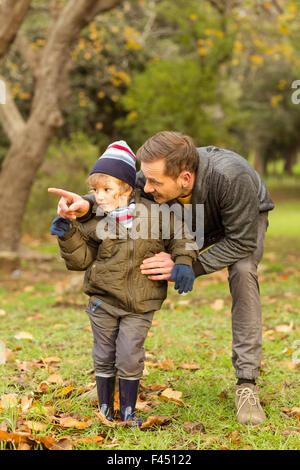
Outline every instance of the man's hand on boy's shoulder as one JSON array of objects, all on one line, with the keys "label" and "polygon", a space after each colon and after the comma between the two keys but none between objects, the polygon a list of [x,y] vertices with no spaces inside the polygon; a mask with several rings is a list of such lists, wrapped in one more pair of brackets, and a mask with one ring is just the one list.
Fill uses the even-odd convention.
[{"label": "man's hand on boy's shoulder", "polygon": [[48,188],[48,192],[61,196],[61,198],[58,203],[58,207],[57,211],[57,215],[65,219],[69,219],[73,220],[84,215],[89,211],[90,207],[89,202],[77,194],[72,192],[66,191],[62,189],[56,188]]}]

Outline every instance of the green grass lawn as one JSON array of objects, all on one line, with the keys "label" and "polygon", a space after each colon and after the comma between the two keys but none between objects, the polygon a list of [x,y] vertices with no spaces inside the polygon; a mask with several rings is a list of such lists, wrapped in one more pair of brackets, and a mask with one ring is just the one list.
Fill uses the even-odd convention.
[{"label": "green grass lawn", "polygon": [[[267,233],[264,256],[259,270],[263,317],[263,361],[258,382],[261,400],[268,418],[266,422],[257,427],[239,425],[236,420],[234,401],[234,372],[231,362],[231,303],[226,270],[199,278],[192,293],[180,297],[170,284],[168,299],[161,310],[155,314],[155,320],[146,341],[146,370],[141,383],[140,406],[148,406],[138,414],[145,420],[148,416],[159,415],[170,418],[164,425],[142,430],[119,427],[110,428],[100,422],[96,415],[97,405],[84,400],[83,395],[95,382],[91,354],[93,339],[85,309],[87,297],[80,292],[68,292],[64,290],[77,274],[68,272],[59,258],[38,264],[24,263],[19,277],[2,276],[0,291],[0,338],[9,353],[5,363],[1,365],[0,408],[0,449],[21,448],[43,449],[53,444],[76,449],[251,449],[299,449],[299,364],[300,360],[299,295],[300,242],[299,237],[299,203],[296,199],[282,200],[270,216],[270,225]],[[161,392],[167,387],[182,393],[180,403],[161,399]],[[59,253],[51,240],[34,247],[42,252]],[[5,433],[22,435],[22,443],[8,442]],[[17,339],[22,332],[31,335],[30,339]],[[183,364],[194,364],[196,369],[183,368]],[[63,419],[73,417],[71,425]]]}]

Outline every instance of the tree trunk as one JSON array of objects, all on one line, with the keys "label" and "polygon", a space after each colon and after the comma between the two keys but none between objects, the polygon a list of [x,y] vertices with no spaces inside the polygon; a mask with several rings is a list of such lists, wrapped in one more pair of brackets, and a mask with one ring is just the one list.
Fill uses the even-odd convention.
[{"label": "tree trunk", "polygon": [[292,170],[293,166],[297,161],[298,150],[299,149],[296,148],[292,149],[285,154],[284,169],[284,171],[290,175],[292,175]]},{"label": "tree trunk", "polygon": [[[68,89],[68,82],[72,47],[82,28],[90,22],[96,14],[112,8],[121,2],[121,0],[69,0],[53,26],[39,63],[35,92],[32,104],[32,111],[27,122],[22,124],[22,118],[19,114],[19,126],[13,126],[14,120],[10,120],[13,127],[10,131],[11,146],[2,165],[0,176],[0,260],[3,268],[5,256],[10,262],[14,258],[14,267],[18,264],[13,254],[17,254],[21,234],[22,220],[35,176],[43,160],[50,142],[56,131],[63,123],[61,111]],[[0,113],[0,118],[3,122],[5,118],[4,113]],[[11,109],[15,112],[14,106],[11,102]],[[7,107],[6,113],[10,111]],[[7,252],[11,253],[8,257]]]},{"label": "tree trunk", "polygon": [[262,175],[265,174],[266,170],[266,164],[265,160],[262,155],[258,150],[255,151],[254,160],[254,168],[258,173]]}]

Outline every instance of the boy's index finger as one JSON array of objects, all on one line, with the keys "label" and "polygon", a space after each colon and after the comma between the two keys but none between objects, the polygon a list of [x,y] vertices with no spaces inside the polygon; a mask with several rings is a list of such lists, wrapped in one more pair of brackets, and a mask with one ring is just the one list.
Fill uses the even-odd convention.
[{"label": "boy's index finger", "polygon": [[56,188],[48,188],[48,192],[55,194],[59,196],[63,197],[68,200],[73,199],[72,193],[71,193],[68,191],[62,189]]}]

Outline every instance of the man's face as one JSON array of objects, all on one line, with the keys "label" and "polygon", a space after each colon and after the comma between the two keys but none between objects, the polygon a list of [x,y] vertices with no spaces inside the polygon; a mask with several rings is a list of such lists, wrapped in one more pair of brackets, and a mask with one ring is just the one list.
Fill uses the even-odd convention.
[{"label": "man's face", "polygon": [[163,203],[181,196],[183,191],[181,183],[181,176],[175,179],[169,176],[164,175],[165,165],[165,159],[159,159],[152,162],[141,162],[141,170],[144,175],[146,182],[144,188],[144,192],[152,194],[156,202]]}]

